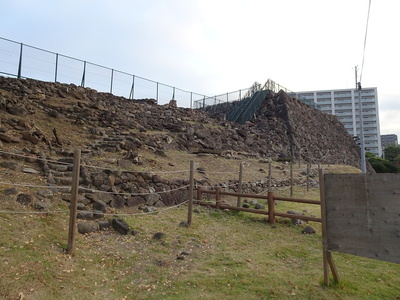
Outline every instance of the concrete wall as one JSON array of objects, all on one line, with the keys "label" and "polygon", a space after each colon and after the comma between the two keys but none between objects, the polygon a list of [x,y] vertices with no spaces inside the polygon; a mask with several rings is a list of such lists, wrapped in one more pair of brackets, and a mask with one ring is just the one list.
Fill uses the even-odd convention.
[{"label": "concrete wall", "polygon": [[329,250],[392,262],[400,264],[400,174],[325,174],[325,198],[328,246]]}]

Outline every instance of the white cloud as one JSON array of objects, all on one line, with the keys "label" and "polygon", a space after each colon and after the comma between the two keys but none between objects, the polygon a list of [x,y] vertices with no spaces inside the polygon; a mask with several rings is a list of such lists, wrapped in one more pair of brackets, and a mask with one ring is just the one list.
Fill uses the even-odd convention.
[{"label": "white cloud", "polygon": [[[293,91],[346,88],[354,87],[354,65],[361,67],[368,1],[360,0],[349,1],[291,0],[233,0],[229,1],[209,0],[157,0],[81,1],[73,0],[66,2],[43,0],[33,1],[4,1],[0,14],[1,36],[35,46],[75,57],[188,90],[208,95],[219,94],[244,88],[256,81],[263,82],[270,78]],[[399,106],[400,93],[397,88],[400,46],[395,37],[400,26],[400,20],[397,15],[400,7],[399,1],[372,1],[365,60],[362,81],[364,87],[378,87],[382,130],[400,131],[400,125],[394,121],[395,112]]]}]

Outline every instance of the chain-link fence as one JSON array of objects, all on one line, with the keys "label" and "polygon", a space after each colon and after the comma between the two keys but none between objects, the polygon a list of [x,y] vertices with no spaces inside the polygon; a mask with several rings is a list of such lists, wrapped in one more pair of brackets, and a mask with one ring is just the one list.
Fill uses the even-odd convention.
[{"label": "chain-link fence", "polygon": [[[100,92],[107,92],[130,99],[155,99],[158,104],[167,104],[171,100],[176,100],[178,105],[184,107],[188,107],[196,109],[228,102],[239,101],[251,94],[251,88],[248,88],[213,96],[212,97],[189,91],[131,74],[96,64],[83,60],[60,54],[0,37],[0,75],[22,78],[27,78],[44,81],[50,81],[77,85],[84,87],[89,87]],[[290,91],[269,79],[262,88],[277,92],[282,89],[289,93]]]},{"label": "chain-link fence", "polygon": [[158,104],[167,104],[171,100],[176,100],[179,106],[188,107],[193,108],[193,99],[201,99],[210,98],[210,97],[161,83],[138,76],[68,56],[24,44],[0,37],[0,75],[21,78],[27,78],[44,81],[48,81],[72,84],[84,87],[89,87],[100,92],[107,92],[130,99],[155,99]]},{"label": "chain-link fence", "polygon": [[233,101],[241,101],[249,89],[241,89],[243,90],[238,90],[236,91],[210,97],[204,97],[199,99],[195,99],[193,103],[193,108],[197,109],[200,108],[205,108],[205,107]]}]

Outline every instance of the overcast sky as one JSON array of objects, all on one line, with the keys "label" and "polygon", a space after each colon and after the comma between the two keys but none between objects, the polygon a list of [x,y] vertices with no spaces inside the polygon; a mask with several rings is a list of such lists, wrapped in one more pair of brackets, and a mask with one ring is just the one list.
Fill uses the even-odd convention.
[{"label": "overcast sky", "polygon": [[[9,39],[77,58],[190,91],[211,96],[249,87],[255,81],[263,83],[269,78],[293,91],[351,88],[355,86],[354,66],[362,66],[364,40],[369,0],[207,0],[72,0],[68,1],[40,0],[0,0],[0,37]],[[396,133],[400,138],[400,90],[397,70],[400,70],[400,43],[397,36],[400,26],[400,0],[372,0],[362,80],[363,87],[378,87],[381,134]],[[182,107],[190,103],[178,103]]]}]

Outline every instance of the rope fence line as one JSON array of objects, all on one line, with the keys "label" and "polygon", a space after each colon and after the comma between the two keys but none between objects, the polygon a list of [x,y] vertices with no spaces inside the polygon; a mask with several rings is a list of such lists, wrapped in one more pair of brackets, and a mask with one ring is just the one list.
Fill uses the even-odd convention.
[{"label": "rope fence line", "polygon": [[[190,185],[185,185],[185,186],[169,190],[156,192],[140,193],[133,193],[117,192],[113,191],[109,192],[78,186],[79,191],[86,191],[94,193],[102,193],[116,195],[141,196],[155,194],[162,194],[172,192],[179,190],[187,189]],[[0,184],[15,186],[20,186],[33,188],[60,189],[67,189],[71,186],[61,186],[53,185],[45,186],[39,185],[21,184],[2,182]],[[208,185],[200,185],[195,183],[194,186],[195,187],[215,188],[220,187],[225,189],[229,188],[238,187],[244,182],[235,182],[228,185],[224,184]],[[31,156],[8,152],[0,150],[0,154],[1,153],[27,158],[32,158]],[[270,189],[275,189],[281,191],[283,191],[291,187],[287,187],[283,189],[276,187],[271,186],[265,190],[258,193],[259,194],[265,193]],[[153,173],[150,171],[123,170],[117,170],[120,172],[150,173]],[[39,158],[34,158],[39,160],[63,164],[71,165],[71,163],[66,163],[47,159]],[[170,171],[160,172],[165,174],[172,173],[187,173],[187,170],[180,170],[178,171]],[[111,169],[97,166],[87,165],[80,165],[83,167],[87,167],[107,170]],[[210,174],[232,174],[232,172],[207,172]],[[308,167],[308,172],[313,171],[313,168]],[[303,183],[301,184],[296,184],[295,186],[306,185]],[[327,158],[329,152],[329,151],[325,154],[325,158]]]},{"label": "rope fence line", "polygon": [[321,160],[320,164],[324,163],[328,157],[329,151],[329,149],[328,149],[326,154],[322,157],[321,156]]},{"label": "rope fence line", "polygon": [[[212,185],[207,186],[205,185],[195,185],[196,188],[200,187],[203,188],[210,188],[214,189],[219,187],[220,188],[224,189],[239,185],[239,183],[235,184],[229,185],[228,186],[224,186],[218,185],[220,186]],[[283,188],[275,187],[274,186],[269,189],[272,189],[279,191],[284,191],[290,189],[290,186],[286,186]],[[268,188],[258,193],[256,193],[254,194],[261,195],[268,192]],[[295,186],[304,186],[307,184],[305,183],[301,183],[294,185]]]},{"label": "rope fence line", "polygon": [[[107,216],[129,216],[150,215],[156,215],[163,212],[180,207],[182,205],[186,204],[190,200],[187,200],[183,202],[176,205],[161,209],[157,209],[156,211],[151,212],[131,213],[102,213],[102,215]],[[68,210],[59,210],[55,211],[0,211],[0,214],[41,214],[60,213],[65,213],[70,211]],[[79,211],[82,212],[86,212],[88,211],[82,210]]]},{"label": "rope fence line", "polygon": [[[137,196],[155,194],[161,194],[185,189],[189,187],[189,185],[186,185],[181,187],[169,190],[157,192],[141,193],[128,193],[114,192],[102,191],[94,189],[84,187],[80,186],[78,187],[80,191],[85,190],[94,193],[101,193],[117,195],[124,195]],[[36,188],[59,189],[63,189],[72,188],[69,186],[59,186],[55,185],[47,186],[34,185],[24,184],[19,184],[4,182],[0,182],[0,184],[7,185],[27,187]],[[220,187],[223,188],[229,188],[240,185],[238,184],[240,183],[234,183],[236,184],[226,185],[195,185],[195,187],[212,188]],[[296,186],[302,186],[305,184],[303,183],[299,184],[296,184]],[[291,187],[287,187],[284,189],[280,189],[283,190],[290,188]],[[271,187],[278,190],[280,190],[276,187]],[[262,192],[261,193],[268,191],[266,190]]]},{"label": "rope fence line", "polygon": [[189,171],[185,170],[181,170],[167,171],[154,171],[128,170],[108,168],[103,167],[99,166],[89,165],[85,164],[81,164],[82,167],[92,168],[97,169],[101,169],[105,170],[121,172],[126,173],[140,173],[155,174],[159,174],[180,173],[186,173]]},{"label": "rope fence line", "polygon": [[[83,187],[78,187],[81,189],[90,191],[98,193],[107,193],[117,195],[125,195],[138,196],[152,194],[157,194],[166,193],[177,190],[188,188],[188,184],[186,186],[179,188],[161,192],[153,193],[130,193],[110,192],[97,190]],[[116,171],[128,173],[161,173],[165,174],[172,173],[187,173],[187,170],[167,171],[148,171],[126,170],[122,170],[114,169]],[[54,185],[50,186],[45,186],[22,184],[16,184],[12,183],[0,182],[0,184],[20,186],[30,187],[35,188],[59,188],[63,189],[65,188],[69,188],[69,186],[58,186]],[[4,151],[0,150],[0,154],[1,153],[27,158],[32,158],[31,156],[14,153]],[[71,163],[68,163],[35,157],[35,159],[54,163],[58,163],[64,165],[71,165]],[[84,165],[80,166],[99,169],[108,170],[112,171],[113,169],[101,167],[102,166]],[[226,185],[219,185],[223,188],[228,188],[238,186],[239,182]],[[209,174],[232,174],[232,172],[206,172]],[[210,185],[200,185],[196,184],[195,187],[217,187]],[[315,168],[310,168],[310,171],[314,171]],[[325,156],[326,160],[329,149]],[[278,190],[280,189],[274,187]]]},{"label": "rope fence line", "polygon": [[30,156],[28,155],[24,155],[16,153],[7,152],[0,150],[0,153],[6,154],[14,156],[26,158],[33,159],[41,161],[44,161],[57,164],[64,165],[71,165],[71,163],[62,162],[58,161],[41,158],[39,156],[35,155],[35,157]]},{"label": "rope fence line", "polygon": [[[135,195],[135,193],[126,193],[102,191],[82,187],[79,185],[81,169],[81,160],[81,150],[75,148],[72,168],[72,174],[70,207],[69,212],[70,212],[68,236],[67,253],[72,255],[74,249],[78,212],[78,199],[79,193],[85,190],[100,193],[104,193],[116,195]],[[149,193],[136,193],[136,195],[162,194],[189,188],[188,189],[188,200],[171,207],[164,209],[168,210],[188,202],[188,211],[187,228],[191,225],[193,206],[193,192],[195,187],[194,172],[194,161],[190,160],[190,173],[189,185],[165,191],[153,192],[152,193],[149,187]],[[241,197],[251,197],[245,194],[242,194],[243,174],[243,163],[240,163],[239,182],[227,185],[223,188],[228,188],[234,186],[238,186],[237,210],[238,208],[239,210]],[[106,210],[103,216],[109,215],[116,216],[136,216],[153,214],[157,211],[147,211],[149,212],[122,214],[115,213],[109,214]],[[220,194],[221,186],[215,186],[216,190],[216,199],[220,205]],[[293,191],[293,162],[290,166],[291,184],[291,195]],[[271,190],[271,171],[272,163],[269,163],[269,172],[268,189]],[[39,185],[31,185],[17,184],[15,185],[30,187],[39,187]],[[32,212],[25,212],[11,211],[11,213],[22,214],[28,214]],[[213,172],[216,174],[232,174],[229,172]],[[307,165],[307,181],[309,177],[309,165]],[[54,186],[44,186],[49,189],[56,188],[55,184]],[[45,211],[33,212],[36,213],[49,213]],[[0,211],[3,213],[10,213],[6,211]],[[198,188],[198,192],[201,192],[199,185]],[[308,189],[308,180],[307,182],[307,191]],[[102,168],[106,170],[110,168]],[[157,201],[160,200],[159,196]]]},{"label": "rope fence line", "polygon": [[[151,171],[141,170],[130,170],[111,168],[86,164],[81,164],[82,167],[92,168],[97,169],[101,169],[111,171],[115,171],[127,173],[159,173],[163,174],[176,173],[186,173],[189,171],[187,170],[161,171],[155,170]],[[14,152],[8,152],[1,150],[0,149],[0,153],[6,154],[19,157],[30,159],[34,159],[39,161],[43,161],[57,164],[66,165],[72,165],[72,161],[71,163],[58,161],[49,159],[41,158],[36,155],[34,157],[27,155],[19,154]],[[205,172],[208,174],[232,174],[232,172],[222,172],[215,171],[217,172]],[[329,149],[326,154],[322,157],[323,159],[322,163],[328,158]],[[318,168],[312,168],[311,166],[310,170],[318,170]],[[244,173],[249,173],[244,170],[243,174]]]},{"label": "rope fence line", "polygon": [[189,187],[189,185],[186,185],[179,188],[172,189],[170,190],[157,192],[141,193],[128,193],[112,192],[96,190],[88,188],[80,187],[81,186],[77,187],[81,190],[87,190],[94,193],[101,193],[117,195],[123,195],[138,196],[147,195],[158,194],[162,194],[185,189]]},{"label": "rope fence line", "polygon": [[[130,193],[110,192],[97,190],[83,187],[79,186],[78,189],[81,190],[86,190],[93,193],[103,193],[117,195],[124,195],[137,196],[144,195],[157,194],[161,194],[171,192],[178,190],[182,190],[185,189],[189,187],[189,185],[186,185],[179,188],[172,189],[170,190],[157,192],[141,193]],[[0,184],[5,185],[17,186],[34,188],[59,189],[64,189],[71,188],[71,186],[59,186],[55,185],[47,186],[34,185],[26,184],[20,184],[4,182],[0,182]]]},{"label": "rope fence line", "polygon": [[205,172],[208,174],[232,174],[232,172]]},{"label": "rope fence line", "polygon": [[[80,165],[83,167],[85,167],[99,169],[112,171],[116,171],[126,173],[140,173],[155,174],[159,173],[163,174],[176,173],[186,173],[189,171],[185,170],[163,171],[149,171],[131,170],[117,169],[109,168],[98,166],[83,164]],[[36,160],[48,162],[63,165],[72,165],[72,161],[71,163],[63,162],[52,160],[41,158],[37,156],[33,157],[32,156],[15,153],[9,152],[4,151],[0,150],[0,153],[6,154],[19,157],[30,159],[34,159]]]},{"label": "rope fence line", "polygon": [[24,184],[10,183],[4,182],[0,182],[0,184],[6,185],[17,186],[25,187],[36,188],[41,188],[52,189],[57,188],[62,189],[71,188],[71,186],[64,186],[50,185],[44,186],[36,185]]},{"label": "rope fence line", "polygon": [[42,214],[59,213],[65,213],[70,211],[68,210],[59,210],[55,211],[0,211],[0,214]]},{"label": "rope fence line", "polygon": [[180,206],[189,202],[189,200],[187,200],[183,202],[166,208],[155,210],[157,211],[150,212],[132,213],[122,213],[124,214],[118,213],[105,213],[102,215],[109,216],[131,216],[150,215],[157,215],[166,211],[180,207]]}]

